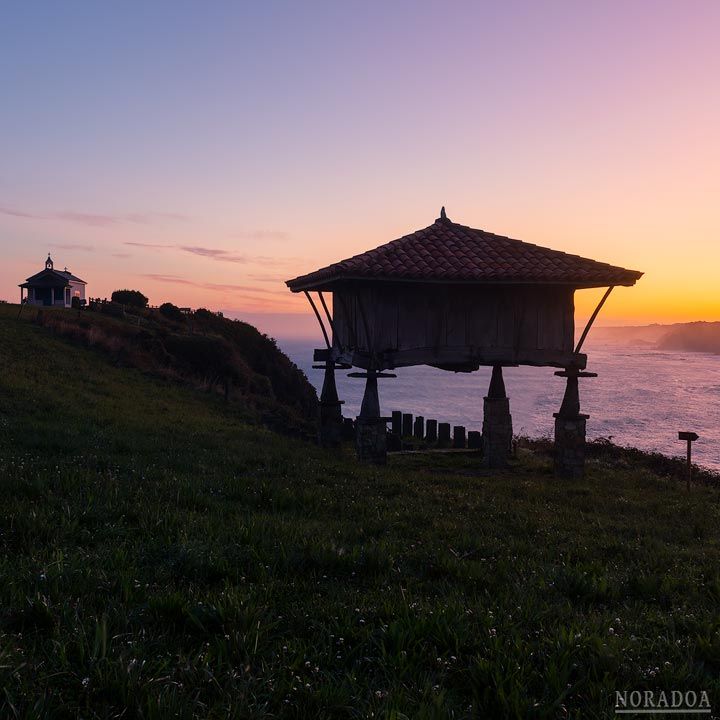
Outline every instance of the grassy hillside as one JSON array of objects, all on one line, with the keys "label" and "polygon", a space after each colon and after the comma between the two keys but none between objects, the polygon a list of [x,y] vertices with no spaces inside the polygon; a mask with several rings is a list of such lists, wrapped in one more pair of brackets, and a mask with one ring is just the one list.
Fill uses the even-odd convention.
[{"label": "grassy hillside", "polygon": [[525,451],[512,471],[486,476],[471,457],[395,457],[387,469],[359,468],[347,448],[335,454],[245,423],[222,396],[154,378],[3,311],[0,334],[0,717],[45,718],[331,718],[610,717],[616,689],[709,690],[716,712],[720,707],[720,495],[707,485],[686,493],[682,484],[635,464],[594,460],[585,481],[560,482],[552,478],[548,459]]},{"label": "grassy hillside", "polygon": [[[48,329],[51,333],[103,354],[117,366],[132,367],[175,384],[182,384],[211,393],[220,393],[247,419],[287,434],[313,435],[317,403],[316,392],[302,372],[279,350],[274,341],[247,323],[222,317],[203,309],[185,315],[177,307],[167,304],[158,309],[124,307],[118,304],[90,302],[90,309],[81,312],[57,308],[23,307],[20,317]],[[18,306],[0,306],[0,317],[17,317]]]}]

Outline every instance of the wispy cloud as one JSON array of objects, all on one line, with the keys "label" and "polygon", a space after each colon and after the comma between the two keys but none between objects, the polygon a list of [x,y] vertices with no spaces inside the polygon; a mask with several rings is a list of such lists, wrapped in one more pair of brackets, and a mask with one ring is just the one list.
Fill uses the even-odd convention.
[{"label": "wispy cloud", "polygon": [[281,297],[285,297],[285,292],[265,289],[256,287],[251,285],[247,285],[216,283],[191,280],[179,276],[149,273],[142,276],[159,282],[177,284],[194,287],[207,290],[212,290],[230,292],[258,293],[262,295],[272,295]]},{"label": "wispy cloud", "polygon": [[129,213],[121,217],[125,218],[126,221],[138,224],[151,224],[157,222],[167,221],[188,222],[191,218],[187,215],[179,213],[157,212],[146,212],[142,213]]},{"label": "wispy cloud", "polygon": [[89,252],[95,251],[95,247],[85,244],[73,243],[61,244],[53,243],[51,247],[58,248],[68,250],[79,250]]},{"label": "wispy cloud", "polygon": [[259,274],[261,273],[255,274],[251,273],[246,276],[250,280],[261,282],[284,283],[287,277],[283,275]]},{"label": "wispy cloud", "polygon": [[297,264],[298,259],[290,258],[276,258],[265,256],[239,254],[235,252],[219,248],[196,245],[180,245],[125,241],[124,245],[163,250],[179,250],[183,252],[215,261],[236,264],[259,264],[267,267],[271,266],[278,267]]},{"label": "wispy cloud", "polygon": [[141,276],[160,282],[177,284],[198,287],[203,287],[203,284],[183,278],[175,276],[158,274],[148,273]]},{"label": "wispy cloud", "polygon": [[293,308],[294,304],[288,293],[280,291],[272,291],[247,285],[228,284],[196,281],[174,275],[146,274],[142,276],[160,283],[172,284],[186,287],[190,287],[212,292],[231,294],[234,302],[241,301],[245,303],[247,309],[267,312],[287,310]]},{"label": "wispy cloud", "polygon": [[28,211],[5,205],[0,205],[0,214],[13,217],[28,219],[65,222],[90,227],[106,227],[125,224],[138,224],[145,225],[161,223],[167,221],[186,221],[190,219],[186,216],[176,213],[154,212],[139,212],[112,214],[79,212],[74,210],[48,211]]},{"label": "wispy cloud", "polygon": [[44,215],[38,214],[34,216],[38,219],[64,221],[76,224],[93,227],[105,227],[118,224],[122,221],[118,216],[109,215],[77,212],[75,211],[63,211]]},{"label": "wispy cloud", "polygon": [[148,243],[144,242],[125,241],[123,244],[129,246],[149,248],[156,249],[171,249],[177,247],[177,246],[165,244]]},{"label": "wispy cloud", "polygon": [[289,239],[289,233],[283,231],[267,230],[257,229],[259,230],[253,230],[241,231],[231,234],[231,237],[240,239],[255,240],[285,240]]},{"label": "wispy cloud", "polygon": [[7,216],[23,218],[28,219],[33,219],[38,216],[19,210],[15,208],[11,208],[6,206],[0,206],[0,213]]},{"label": "wispy cloud", "polygon": [[131,257],[131,253],[112,253],[113,257],[122,259]]},{"label": "wispy cloud", "polygon": [[232,263],[245,264],[252,261],[246,256],[235,254],[229,251],[215,248],[211,248],[199,246],[177,246],[184,252],[208,258],[219,261]]}]

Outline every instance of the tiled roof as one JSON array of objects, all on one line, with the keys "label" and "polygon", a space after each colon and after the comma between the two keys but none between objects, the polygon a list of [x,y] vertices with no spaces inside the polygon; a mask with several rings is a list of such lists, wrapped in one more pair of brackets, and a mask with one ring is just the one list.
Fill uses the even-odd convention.
[{"label": "tiled roof", "polygon": [[492,283],[519,283],[568,284],[578,287],[594,287],[614,285],[632,285],[642,276],[641,272],[629,270],[461,225],[450,221],[442,209],[441,216],[430,226],[376,248],[286,282],[293,292],[324,287],[336,281],[355,279],[405,281]]},{"label": "tiled roof", "polygon": [[61,275],[65,276],[68,280],[74,281],[86,284],[85,281],[76,276],[70,272],[66,270],[62,271],[54,271]]},{"label": "tiled roof", "polygon": [[85,284],[85,282],[68,271],[59,271],[47,268],[26,279],[22,286],[26,286],[27,283],[36,284],[39,282],[45,282],[46,285],[51,284],[55,285],[62,284],[67,284],[71,281],[79,282]]}]

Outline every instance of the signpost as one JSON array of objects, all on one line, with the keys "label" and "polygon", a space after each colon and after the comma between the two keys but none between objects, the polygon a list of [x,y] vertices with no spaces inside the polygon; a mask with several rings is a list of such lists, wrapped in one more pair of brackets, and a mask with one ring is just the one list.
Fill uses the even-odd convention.
[{"label": "signpost", "polygon": [[692,473],[691,456],[691,447],[693,442],[699,439],[699,437],[696,433],[687,431],[679,431],[678,436],[679,440],[683,440],[687,441],[687,490],[690,491],[690,486]]}]

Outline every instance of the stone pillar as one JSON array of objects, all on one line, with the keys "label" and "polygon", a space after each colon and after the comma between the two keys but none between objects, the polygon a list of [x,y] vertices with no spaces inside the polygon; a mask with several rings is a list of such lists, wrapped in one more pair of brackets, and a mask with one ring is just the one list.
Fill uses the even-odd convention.
[{"label": "stone pillar", "polygon": [[434,419],[428,419],[426,423],[426,435],[425,437],[426,441],[432,443],[437,442],[437,421]]},{"label": "stone pillar", "polygon": [[584,474],[586,439],[586,421],[589,416],[580,413],[578,377],[596,377],[596,373],[580,372],[577,367],[570,366],[566,370],[554,373],[558,376],[567,378],[565,394],[559,412],[554,414],[555,422],[554,467],[556,476],[566,478],[581,478]]},{"label": "stone pillar", "polygon": [[424,416],[417,416],[415,419],[413,432],[414,438],[422,440],[424,437]]},{"label": "stone pillar", "polygon": [[438,446],[445,448],[450,447],[451,442],[450,423],[439,423],[438,428]]},{"label": "stone pillar", "polygon": [[482,437],[481,432],[477,431],[469,431],[467,434],[468,443],[467,444],[468,449],[476,449],[478,450],[482,448]]},{"label": "stone pillar", "polygon": [[343,403],[338,398],[335,379],[335,365],[334,361],[326,360],[324,367],[324,379],[320,397],[319,408],[318,439],[321,446],[326,447],[335,447],[339,445],[342,439],[343,429],[343,420],[341,407]]},{"label": "stone pillar", "polygon": [[381,417],[377,383],[378,377],[396,377],[389,374],[379,374],[375,369],[369,369],[364,373],[351,373],[349,377],[366,377],[366,384],[360,412],[356,420],[356,446],[357,456],[360,462],[371,464],[382,465],[386,464],[387,458],[387,435],[386,426],[388,419]]},{"label": "stone pillar", "polygon": [[588,415],[579,414],[573,418],[564,418],[559,413],[555,413],[555,431],[554,468],[556,476],[566,478],[582,478],[584,473],[586,438],[586,422]]},{"label": "stone pillar", "polygon": [[409,413],[404,413],[402,416],[402,435],[406,437],[412,436],[413,432],[413,415]]},{"label": "stone pillar", "polygon": [[490,468],[506,467],[511,450],[512,438],[512,421],[502,373],[502,366],[496,364],[493,368],[488,394],[484,399],[484,412],[482,432],[483,465]]}]

